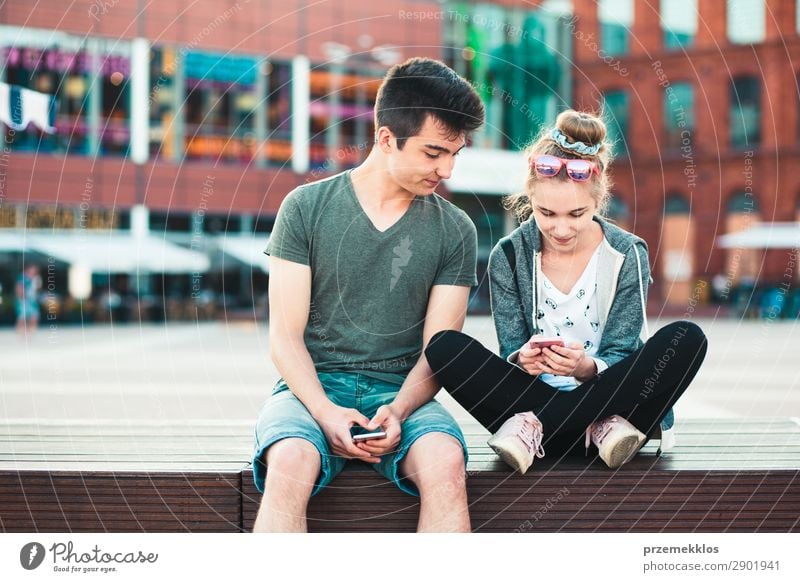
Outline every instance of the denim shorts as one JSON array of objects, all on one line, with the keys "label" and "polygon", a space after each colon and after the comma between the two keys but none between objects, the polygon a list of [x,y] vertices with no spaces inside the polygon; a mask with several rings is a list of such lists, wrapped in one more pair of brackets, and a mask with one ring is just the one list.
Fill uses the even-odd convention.
[{"label": "denim shorts", "polygon": [[[289,389],[285,382],[281,380],[276,384],[271,395],[262,407],[255,430],[255,445],[253,462],[254,478],[257,489],[263,493],[266,471],[263,455],[267,448],[279,440],[287,438],[302,438],[312,443],[321,455],[321,470],[312,492],[314,496],[333,479],[345,466],[347,459],[333,454],[321,429],[306,408]],[[467,448],[463,434],[455,420],[439,402],[432,400],[416,410],[402,424],[401,440],[395,451],[382,457],[380,463],[370,465],[379,473],[394,483],[404,492],[418,496],[418,490],[408,479],[400,476],[398,466],[414,442],[423,435],[434,432],[450,435],[460,443],[463,451],[465,466],[467,459]],[[317,374],[329,399],[338,406],[356,409],[368,418],[372,418],[380,406],[391,403],[399,390],[400,386],[357,373],[335,372]]]}]

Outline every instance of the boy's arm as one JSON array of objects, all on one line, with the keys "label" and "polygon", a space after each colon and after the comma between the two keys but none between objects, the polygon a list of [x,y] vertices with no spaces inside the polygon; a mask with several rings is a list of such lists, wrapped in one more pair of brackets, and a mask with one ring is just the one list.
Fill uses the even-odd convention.
[{"label": "boy's arm", "polygon": [[309,266],[277,258],[274,254],[270,259],[269,307],[270,314],[269,335],[272,360],[291,391],[306,407],[322,429],[334,453],[346,457],[358,457],[369,462],[380,461],[354,445],[351,438],[350,429],[355,423],[365,427],[370,420],[356,410],[336,406],[326,395],[319,381],[312,359],[304,342],[304,333],[309,317],[311,293],[311,270]]},{"label": "boy's arm", "polygon": [[465,286],[441,285],[434,285],[431,290],[423,330],[423,341],[422,352],[417,362],[408,375],[399,392],[392,403],[379,408],[368,427],[372,430],[382,426],[387,433],[387,438],[357,444],[360,448],[377,456],[394,450],[400,440],[402,422],[418,408],[433,399],[440,387],[424,355],[424,351],[430,340],[437,332],[445,330],[461,330],[465,321],[470,288]]}]

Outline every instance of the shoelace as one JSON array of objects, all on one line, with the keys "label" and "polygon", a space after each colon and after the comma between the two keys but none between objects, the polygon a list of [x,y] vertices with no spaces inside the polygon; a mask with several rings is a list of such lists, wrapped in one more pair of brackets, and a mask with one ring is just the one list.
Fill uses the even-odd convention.
[{"label": "shoelace", "polygon": [[593,432],[597,442],[595,443],[599,448],[605,438],[611,430],[613,426],[613,424],[617,422],[617,416],[610,416],[601,421],[597,421],[589,425],[586,430],[585,443],[586,454],[588,454],[588,449],[590,445]]},{"label": "shoelace", "polygon": [[521,434],[520,438],[528,451],[538,458],[543,458],[545,455],[542,445],[543,433],[530,418],[527,414],[523,413],[516,415],[522,423],[517,432]]}]

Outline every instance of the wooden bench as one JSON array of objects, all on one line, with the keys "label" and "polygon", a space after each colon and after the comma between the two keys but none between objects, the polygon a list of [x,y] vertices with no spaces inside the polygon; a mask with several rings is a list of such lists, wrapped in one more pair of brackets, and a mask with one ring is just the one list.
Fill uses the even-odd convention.
[{"label": "wooden bench", "polygon": [[[472,423],[464,427],[471,453],[467,480],[473,529],[479,532],[547,531],[675,532],[781,532],[800,531],[800,424],[794,419],[687,420],[678,423],[678,447],[658,458],[655,444],[648,444],[634,461],[613,472],[600,462],[574,458],[539,460],[526,476],[511,473],[486,445],[486,431]],[[0,421],[0,532],[132,532],[181,531],[238,532],[251,530],[260,499],[249,464],[252,441],[252,423],[195,422],[191,423],[87,423]],[[355,463],[310,502],[309,530],[324,532],[367,531],[414,531],[419,513],[418,499],[405,495],[366,466]]]}]

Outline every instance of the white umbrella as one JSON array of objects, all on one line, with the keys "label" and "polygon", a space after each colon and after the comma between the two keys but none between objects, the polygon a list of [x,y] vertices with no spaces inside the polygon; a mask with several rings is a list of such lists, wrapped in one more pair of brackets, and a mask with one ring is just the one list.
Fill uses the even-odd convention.
[{"label": "white umbrella", "polygon": [[800,248],[800,222],[777,222],[775,223],[760,223],[742,231],[726,234],[717,238],[717,246],[723,248],[754,249],[768,249],[773,248],[782,249]]}]

